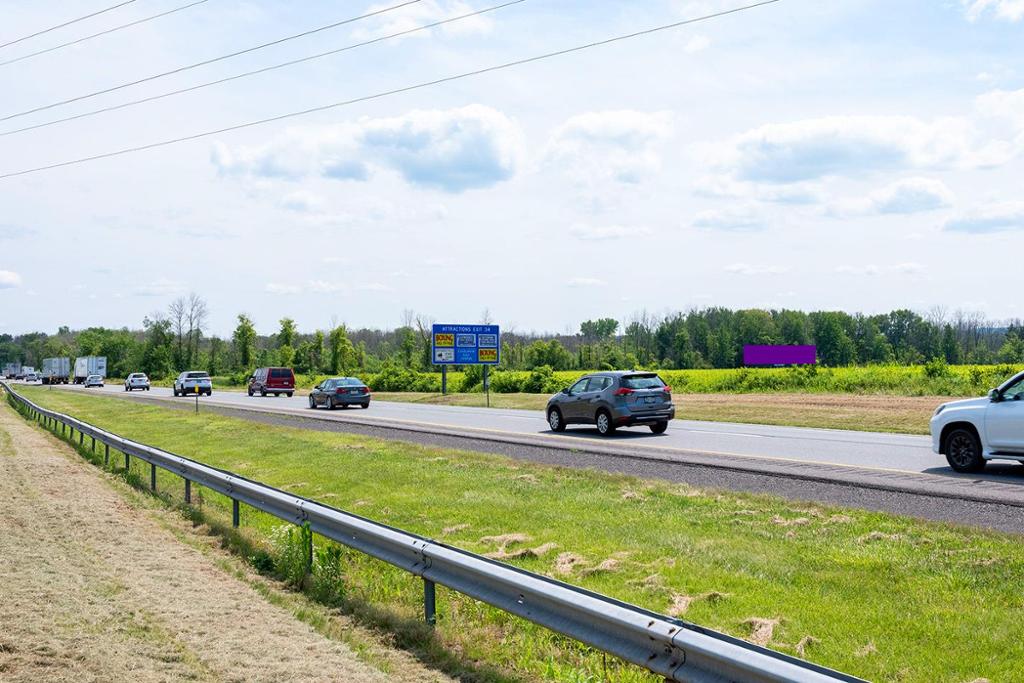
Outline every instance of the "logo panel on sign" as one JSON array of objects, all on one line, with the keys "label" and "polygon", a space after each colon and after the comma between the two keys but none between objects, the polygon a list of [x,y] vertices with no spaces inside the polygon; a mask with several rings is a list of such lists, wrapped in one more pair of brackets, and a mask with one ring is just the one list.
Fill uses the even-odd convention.
[{"label": "logo panel on sign", "polygon": [[454,363],[455,357],[455,349],[435,349],[435,362],[442,363]]},{"label": "logo panel on sign", "polygon": [[498,344],[497,339],[497,335],[493,334],[479,334],[478,337],[479,343],[478,345],[483,348],[495,348]]},{"label": "logo panel on sign", "polygon": [[437,347],[455,347],[455,335],[446,333],[440,333],[435,335],[435,340],[434,345]]},{"label": "logo panel on sign", "polygon": [[457,347],[464,348],[473,347],[477,346],[475,334],[459,334],[457,337]]},{"label": "logo panel on sign", "polygon": [[478,350],[478,362],[483,363],[496,363],[498,359],[497,349],[491,348],[492,349],[482,348]]}]

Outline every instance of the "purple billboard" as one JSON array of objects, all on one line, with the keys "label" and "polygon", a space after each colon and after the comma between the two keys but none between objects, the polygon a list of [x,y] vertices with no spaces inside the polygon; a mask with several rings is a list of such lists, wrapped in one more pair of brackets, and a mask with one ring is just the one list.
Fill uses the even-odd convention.
[{"label": "purple billboard", "polygon": [[805,365],[811,365],[816,364],[816,346],[810,345],[745,345],[744,350],[744,365],[749,366]]}]

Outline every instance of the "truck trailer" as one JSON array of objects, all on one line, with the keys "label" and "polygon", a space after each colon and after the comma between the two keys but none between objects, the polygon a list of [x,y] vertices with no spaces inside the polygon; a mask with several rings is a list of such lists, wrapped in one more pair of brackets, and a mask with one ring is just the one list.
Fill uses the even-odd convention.
[{"label": "truck trailer", "polygon": [[74,384],[80,384],[84,383],[87,377],[94,374],[106,378],[107,370],[107,357],[97,356],[76,357],[74,369]]},{"label": "truck trailer", "polygon": [[5,363],[3,374],[6,379],[15,379],[21,370],[21,363]]},{"label": "truck trailer", "polygon": [[70,358],[62,357],[44,359],[42,365],[41,379],[43,384],[68,384],[70,380],[70,371],[71,365]]}]

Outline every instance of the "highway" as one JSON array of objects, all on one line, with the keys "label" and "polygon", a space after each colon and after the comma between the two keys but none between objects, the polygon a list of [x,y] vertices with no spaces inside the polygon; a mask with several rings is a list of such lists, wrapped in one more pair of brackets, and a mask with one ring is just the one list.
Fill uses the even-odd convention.
[{"label": "highway", "polygon": [[[559,435],[550,431],[540,411],[475,408],[374,401],[369,409],[310,410],[307,397],[248,397],[244,392],[216,391],[211,397],[200,397],[200,408],[264,423],[327,431],[356,433],[396,440],[491,453],[562,466],[593,468],[645,478],[658,478],[708,487],[773,494],[797,500],[839,504],[1024,533],[1024,465],[1002,462],[991,463],[983,474],[965,475],[952,472],[942,456],[932,453],[929,437],[863,432],[674,420],[664,435],[655,435],[645,428],[622,429],[611,438],[600,437],[592,427],[576,426]],[[126,393],[120,383],[100,388],[61,387],[57,390],[84,392],[189,409],[196,403],[194,397],[173,397],[171,390],[162,388]],[[677,408],[685,416],[686,396],[676,395]]]},{"label": "highway", "polygon": [[[201,404],[246,409],[270,410],[325,419],[340,415],[370,424],[383,421],[392,426],[397,423],[426,428],[433,427],[490,434],[541,437],[564,442],[627,445],[634,448],[695,451],[719,456],[834,465],[915,473],[949,470],[943,457],[932,452],[930,437],[848,431],[674,420],[665,434],[654,435],[645,427],[622,429],[610,438],[600,437],[595,429],[585,426],[571,426],[562,434],[552,433],[540,411],[430,405],[426,404],[374,401],[368,411],[357,407],[331,412],[324,409],[310,410],[306,396],[250,397],[243,392],[215,391],[212,397],[200,397]],[[77,391],[112,393],[143,399],[157,399],[183,403],[195,398],[173,397],[171,390],[157,387],[148,392],[124,392],[122,385],[108,384],[102,388],[69,387]],[[678,411],[685,416],[686,397],[675,396]]]}]

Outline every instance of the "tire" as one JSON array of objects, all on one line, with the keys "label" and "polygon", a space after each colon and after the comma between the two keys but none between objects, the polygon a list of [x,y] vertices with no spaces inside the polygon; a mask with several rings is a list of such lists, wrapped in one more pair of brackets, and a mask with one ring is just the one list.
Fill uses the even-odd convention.
[{"label": "tire", "polygon": [[609,413],[606,410],[602,409],[597,412],[595,417],[595,421],[598,433],[602,436],[608,437],[615,433],[615,426]]},{"label": "tire", "polygon": [[971,430],[960,428],[950,432],[945,439],[944,446],[947,461],[954,471],[965,473],[976,473],[984,469],[986,462],[983,457],[981,445],[976,435]]},{"label": "tire", "polygon": [[333,397],[328,397],[327,404],[328,411],[329,410],[334,410],[336,409],[336,405],[334,401]]},{"label": "tire", "polygon": [[314,399],[312,396],[309,396],[309,408],[311,409],[315,409],[316,407]]},{"label": "tire", "polygon": [[362,403],[361,406],[362,409],[368,409],[370,405],[369,402],[365,402],[367,403]]},{"label": "tire", "polygon": [[291,398],[293,397],[293,392],[286,392],[286,397]]},{"label": "tire", "polygon": [[247,393],[249,397],[253,397],[254,396],[254,392],[252,388],[251,387],[247,389]]},{"label": "tire", "polygon": [[667,430],[668,426],[668,421],[662,421],[650,425],[650,430],[655,434],[663,434]]},{"label": "tire", "polygon": [[127,386],[125,386],[124,389],[127,393],[128,392],[130,391],[130,388]]},{"label": "tire", "polygon": [[547,420],[549,427],[553,432],[565,432],[566,426],[562,414],[558,408],[553,408],[548,411]]},{"label": "tire", "polygon": [[261,397],[266,397],[267,395],[267,393],[265,389],[261,389],[260,392]]},{"label": "tire", "polygon": [[150,389],[151,388],[147,386],[146,388],[145,386],[145,391],[149,391]]},{"label": "tire", "polygon": [[179,395],[178,389],[176,387],[172,387],[173,396],[176,397],[180,396]]}]

